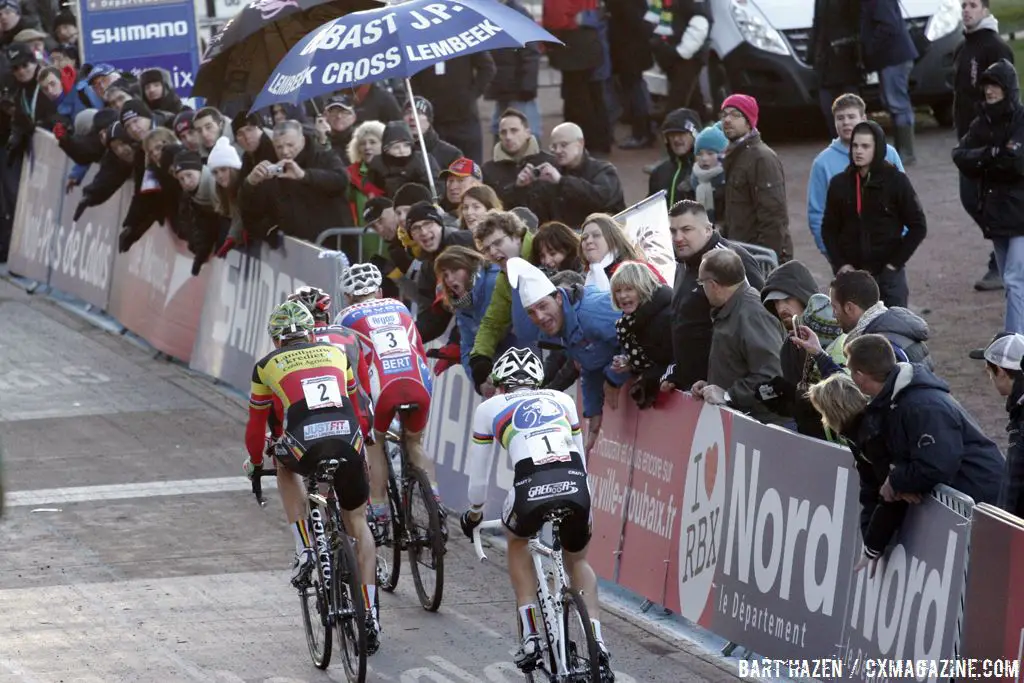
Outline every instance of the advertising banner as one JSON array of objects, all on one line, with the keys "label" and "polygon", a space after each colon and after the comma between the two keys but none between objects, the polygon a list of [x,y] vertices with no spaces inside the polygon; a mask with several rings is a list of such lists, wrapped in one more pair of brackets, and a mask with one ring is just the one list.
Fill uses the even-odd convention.
[{"label": "advertising banner", "polygon": [[639,247],[649,261],[659,272],[670,286],[674,283],[676,263],[670,230],[666,192],[662,190],[627,209],[614,217],[624,226],[627,235],[631,242]]},{"label": "advertising banner", "polygon": [[309,243],[285,237],[281,248],[273,250],[264,244],[252,245],[248,251],[233,250],[224,259],[214,258],[203,267],[203,272],[208,272],[208,287],[202,304],[202,315],[190,363],[192,368],[222,381],[242,392],[248,392],[254,363],[273,348],[266,326],[271,311],[298,287],[309,284],[320,287],[332,294],[336,310],[340,309],[342,301],[337,291],[338,276],[336,259],[319,257],[328,253]]},{"label": "advertising banner", "polygon": [[[904,662],[908,660],[920,663],[948,661],[955,656],[959,637],[956,626],[961,594],[964,587],[968,540],[971,534],[971,521],[929,496],[921,505],[911,505],[898,534],[898,543],[879,560],[874,578],[867,578],[868,571],[860,571],[854,578],[847,609],[846,632],[837,654],[845,659],[851,678],[863,681],[894,677],[894,673],[877,670],[877,661]],[[950,673],[937,668],[914,671],[918,680],[949,679]]]},{"label": "advertising banner", "polygon": [[81,25],[82,62],[94,64],[107,63],[124,72],[130,72],[137,76],[145,69],[160,68],[167,70],[172,87],[182,97],[189,97],[199,66],[199,44],[194,3],[190,0],[81,0],[79,20]]},{"label": "advertising banner", "polygon": [[[33,144],[33,154],[25,160],[19,188],[9,260],[10,269],[13,273],[48,284],[54,288],[103,309],[107,308],[121,214],[118,194],[104,205],[91,208],[77,223],[72,220],[74,209],[81,197],[81,186],[75,188],[71,194],[65,196],[63,190],[69,162],[50,133],[37,128]],[[83,186],[91,181],[96,172],[94,167],[83,181]]]},{"label": "advertising banner", "polygon": [[995,672],[994,680],[1019,682],[1019,667],[1024,657],[1024,571],[1024,520],[987,504],[981,504],[973,509],[970,539],[970,562],[965,603],[965,615],[961,654],[963,658],[1015,660],[1019,663],[1017,672]]},{"label": "advertising banner", "polygon": [[132,247],[127,253],[118,255],[115,265],[109,312],[126,327],[143,338],[158,350],[185,362],[190,360],[197,333],[209,276],[209,268],[205,266],[197,277],[191,274],[193,258],[186,245],[166,225],[153,225]]}]

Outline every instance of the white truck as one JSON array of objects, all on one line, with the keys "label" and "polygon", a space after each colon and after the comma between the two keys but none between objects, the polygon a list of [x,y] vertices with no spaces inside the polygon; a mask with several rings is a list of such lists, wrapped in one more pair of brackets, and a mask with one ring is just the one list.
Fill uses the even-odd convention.
[{"label": "white truck", "polygon": [[[741,92],[756,97],[762,109],[805,110],[819,108],[818,77],[807,62],[813,22],[814,0],[711,0],[713,21],[710,38],[710,57],[702,87],[717,109],[724,97],[733,92]],[[956,0],[899,0],[908,26],[923,28],[930,45],[915,66],[910,79],[912,101],[917,106],[930,106],[941,126],[952,126],[953,72],[953,54],[963,39],[960,3]],[[656,67],[644,74],[651,94],[664,96],[668,91],[664,73]],[[867,74],[861,92],[872,107],[880,104],[876,74]]]}]

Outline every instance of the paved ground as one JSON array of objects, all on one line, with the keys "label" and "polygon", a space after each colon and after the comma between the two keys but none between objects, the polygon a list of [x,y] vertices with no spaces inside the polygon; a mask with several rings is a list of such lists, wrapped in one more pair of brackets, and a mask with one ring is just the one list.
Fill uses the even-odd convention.
[{"label": "paved ground", "polygon": [[[29,297],[0,280],[0,433],[3,439],[8,503],[0,534],[0,611],[9,623],[0,632],[0,683],[184,681],[287,683],[344,679],[340,668],[320,674],[308,660],[295,592],[287,584],[292,541],[276,499],[263,511],[256,506],[240,473],[244,413],[239,403],[179,367],[159,361],[126,340],[95,329],[51,303]],[[468,543],[455,542],[448,559],[446,596],[439,614],[428,614],[419,607],[406,574],[396,595],[382,595],[386,641],[372,661],[374,681],[475,683],[521,680],[510,663],[513,606],[502,567],[477,564]],[[606,614],[603,624],[622,683],[734,680],[725,670],[691,653],[689,645],[664,641],[621,619]]]}]

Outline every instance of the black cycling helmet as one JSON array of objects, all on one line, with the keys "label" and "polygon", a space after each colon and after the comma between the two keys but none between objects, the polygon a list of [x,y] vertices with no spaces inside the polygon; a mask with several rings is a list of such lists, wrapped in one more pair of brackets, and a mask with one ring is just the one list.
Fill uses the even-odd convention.
[{"label": "black cycling helmet", "polygon": [[308,309],[317,322],[328,322],[330,316],[331,296],[325,291],[319,288],[310,286],[303,286],[287,297],[287,301],[294,301],[300,303]]},{"label": "black cycling helmet", "polygon": [[544,370],[542,362],[534,352],[527,348],[517,348],[513,347],[505,351],[495,362],[492,369],[491,378],[495,386],[500,386],[507,389],[528,387],[533,388],[539,387],[544,382]]}]

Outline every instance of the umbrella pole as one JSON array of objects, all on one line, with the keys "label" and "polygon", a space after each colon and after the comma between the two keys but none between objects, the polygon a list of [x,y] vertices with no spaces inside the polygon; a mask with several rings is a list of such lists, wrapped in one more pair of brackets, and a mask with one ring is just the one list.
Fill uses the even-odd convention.
[{"label": "umbrella pole", "polygon": [[430,187],[434,200],[437,201],[438,197],[437,191],[429,163],[429,157],[420,125],[418,113],[415,108],[415,102],[410,80],[406,77],[405,82],[407,97],[407,101],[412,108],[415,114],[414,118],[416,131],[419,141],[424,165],[426,169],[426,173],[430,182]]}]

